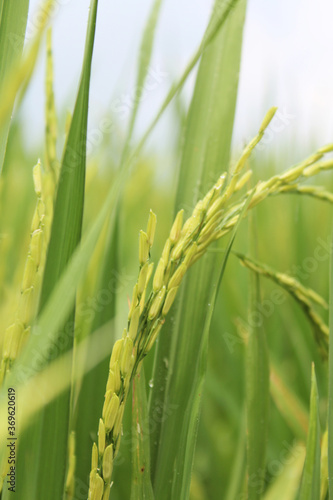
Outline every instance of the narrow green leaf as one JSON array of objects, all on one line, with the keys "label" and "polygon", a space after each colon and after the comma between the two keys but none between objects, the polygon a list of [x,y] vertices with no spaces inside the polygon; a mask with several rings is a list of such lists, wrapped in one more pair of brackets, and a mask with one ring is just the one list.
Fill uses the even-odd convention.
[{"label": "narrow green leaf", "polygon": [[327,427],[322,437],[321,444],[321,463],[320,468],[321,484],[320,488],[321,492],[320,496],[320,500],[325,500],[327,495],[328,489],[328,432]]},{"label": "narrow green leaf", "polygon": [[[61,167],[58,191],[56,199],[48,253],[45,268],[39,309],[42,311],[80,240],[83,214],[86,156],[86,142],[91,65],[97,12],[97,0],[92,0],[89,19],[85,52],[80,85]],[[22,479],[18,485],[19,496],[23,499],[28,498],[42,499],[48,497],[51,490],[54,498],[61,498],[64,489],[69,419],[70,390],[68,390],[47,406],[34,422],[32,430],[23,437],[20,448],[22,460],[18,460],[19,468],[23,467],[21,474]],[[68,321],[56,338],[56,354],[48,352],[42,363],[47,363],[52,357],[60,355],[73,347],[74,321],[74,309],[69,314]],[[24,457],[28,450],[31,457],[32,467],[24,467]]]},{"label": "narrow green leaf", "polygon": [[[232,469],[232,473],[226,494],[226,500],[233,500],[237,498],[241,498],[241,490],[245,475],[246,469],[246,419],[243,417],[241,421],[241,426],[239,430],[239,437],[236,451]],[[245,409],[243,414],[245,417]]]},{"label": "narrow green leaf", "polygon": [[[24,42],[27,20],[29,4],[29,0],[20,0],[13,2],[1,0],[0,5],[0,90],[2,90],[8,76],[13,67],[19,60],[21,56]],[[10,103],[10,111],[5,120],[1,125],[0,130],[0,174],[3,165],[5,154],[13,106],[14,102]]]},{"label": "narrow green leaf", "polygon": [[50,27],[47,32],[46,53],[46,64],[45,87],[45,166],[47,171],[53,178],[54,185],[56,185],[58,180],[59,169],[58,165],[56,147],[57,149],[57,137],[58,135],[57,116],[54,91],[54,77],[52,43],[52,30]]},{"label": "narrow green leaf", "polygon": [[321,483],[320,478],[320,458],[321,454],[320,449],[320,433],[319,410],[318,405],[319,405],[317,384],[314,365],[312,365],[311,384],[310,407],[310,423],[307,441],[305,462],[303,472],[300,490],[299,500],[314,500],[320,498],[320,487]]},{"label": "narrow green leaf", "polygon": [[269,382],[269,373],[268,352],[265,333],[263,326],[256,326],[254,321],[251,321],[251,314],[255,309],[256,305],[260,302],[260,292],[259,275],[252,276],[251,297],[251,303],[249,317],[250,330],[246,352],[246,391],[247,413],[247,429],[248,445],[247,458],[248,480],[248,500],[261,500],[264,489],[265,481],[266,448],[268,433]]},{"label": "narrow green leaf", "polygon": [[144,369],[142,369],[135,377],[133,381],[132,394],[133,403],[132,414],[132,452],[133,456],[132,471],[132,477],[131,500],[154,500],[154,496],[150,476],[150,447],[148,417],[148,410]]}]

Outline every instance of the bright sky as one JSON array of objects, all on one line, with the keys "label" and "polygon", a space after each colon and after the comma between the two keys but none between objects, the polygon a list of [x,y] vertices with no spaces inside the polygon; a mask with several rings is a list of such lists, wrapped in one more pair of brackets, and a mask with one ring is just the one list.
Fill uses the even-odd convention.
[{"label": "bright sky", "polygon": [[[304,154],[324,143],[333,141],[333,66],[331,62],[333,50],[333,3],[329,0],[281,0],[277,1],[249,0],[245,28],[235,132],[235,141],[241,143],[254,133],[266,111],[272,105],[278,105],[281,115],[272,142],[274,146],[289,145],[291,149],[295,143],[302,146]],[[90,130],[96,127],[107,110],[113,110],[125,127],[128,107],[133,94],[138,45],[152,0],[128,1],[100,0],[94,58],[90,108]],[[142,133],[171,84],[181,73],[198,44],[205,29],[212,3],[205,0],[164,0],[153,56],[149,89],[146,93],[138,126],[137,134]],[[82,59],[89,0],[58,0],[58,8],[54,20],[55,70],[57,103],[60,108],[66,106],[72,109]],[[31,84],[23,109],[27,125],[28,142],[33,143],[43,128],[43,60]],[[170,133],[171,113],[163,121],[156,136],[159,140],[150,142],[156,150],[160,147],[162,137],[167,148]],[[30,26],[33,26],[34,12],[41,0],[31,0]],[[185,94],[189,100],[194,80],[194,74],[186,87]]]}]

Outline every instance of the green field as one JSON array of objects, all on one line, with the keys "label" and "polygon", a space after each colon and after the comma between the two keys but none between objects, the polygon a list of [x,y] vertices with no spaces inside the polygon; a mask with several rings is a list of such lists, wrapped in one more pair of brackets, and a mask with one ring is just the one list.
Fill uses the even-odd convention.
[{"label": "green field", "polygon": [[[89,95],[95,33],[98,29],[98,0],[91,0],[84,58],[75,101],[69,114],[55,106],[52,31],[53,0],[42,4],[35,37],[23,45],[29,1],[0,2],[0,326],[0,500],[108,500],[333,500],[333,360],[329,349],[333,304],[330,283],[333,182],[333,144],[324,144],[310,155],[300,147],[294,147],[295,165],[287,164],[288,145],[277,152],[273,145],[280,111],[271,107],[242,151],[232,147],[246,0],[216,0],[201,43],[170,89],[150,125],[138,138],[135,131],[163,1],[154,0],[137,50],[136,95],[126,129],[121,123],[92,150],[87,131]],[[42,52],[46,55],[45,95],[39,97],[45,105],[45,132],[38,150],[26,152],[20,108]],[[163,153],[150,154],[146,145],[167,109],[175,109],[173,126],[180,138],[166,159]],[[183,86],[196,69],[194,89],[188,108],[184,104]]]}]

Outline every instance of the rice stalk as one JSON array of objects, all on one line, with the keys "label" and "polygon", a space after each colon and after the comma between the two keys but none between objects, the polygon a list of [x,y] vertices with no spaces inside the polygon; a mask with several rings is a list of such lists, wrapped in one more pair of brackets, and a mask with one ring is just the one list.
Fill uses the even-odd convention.
[{"label": "rice stalk", "polygon": [[328,352],[328,338],[329,332],[328,327],[315,310],[313,306],[313,302],[319,305],[324,309],[328,309],[328,304],[319,294],[311,289],[304,286],[296,279],[286,274],[277,272],[265,265],[259,263],[239,253],[235,253],[243,265],[257,274],[264,276],[270,279],[286,290],[299,304],[303,310],[313,329],[315,334],[315,338],[324,357],[327,358]]},{"label": "rice stalk", "polygon": [[57,159],[57,152],[56,152],[58,129],[55,103],[54,88],[54,71],[53,64],[52,41],[52,31],[50,27],[47,32],[46,43],[46,64],[45,87],[45,94],[46,98],[45,107],[45,167],[48,173],[50,172],[53,178],[53,191],[58,180],[59,174],[59,163]]},{"label": "rice stalk", "polygon": [[[43,170],[39,160],[33,171],[34,188],[37,198],[37,202],[33,217],[31,228],[31,238],[21,288],[21,303],[18,309],[15,322],[6,330],[0,372],[0,388],[7,373],[30,335],[31,325],[35,316],[38,299],[41,286],[41,277],[45,263],[47,247],[49,241],[53,215],[54,198],[59,174],[59,167],[56,155],[57,129],[57,123],[53,87],[53,66],[51,28],[47,33],[47,53],[46,76],[46,106],[45,115],[46,121],[45,140],[46,144],[45,153],[45,166]],[[26,307],[31,310],[25,312]],[[25,306],[24,301],[28,302]]]},{"label": "rice stalk", "polygon": [[115,343],[110,360],[110,368],[101,420],[104,438],[98,445],[94,444],[92,452],[92,465],[90,477],[89,499],[103,500],[109,497],[113,462],[120,445],[122,418],[131,380],[140,368],[142,361],[152,347],[162,327],[166,317],[174,301],[180,285],[188,269],[207,249],[209,244],[215,240],[220,225],[225,204],[233,193],[238,175],[254,147],[258,143],[275,112],[270,110],[265,118],[257,136],[245,149],[233,172],[230,183],[226,185],[226,175],[221,176],[215,185],[195,207],[191,216],[183,223],[184,210],[180,210],[177,214],[154,274],[151,293],[146,301],[146,296],[154,265],[150,261],[150,252],[154,239],[156,224],[156,215],[151,211],[146,232],[140,230],[139,243],[139,254],[140,270],[137,282],[134,287],[127,326],[124,330],[122,338]]},{"label": "rice stalk", "polygon": [[328,202],[333,204],[333,193],[325,190],[324,187],[318,186],[300,186],[297,184],[293,185],[289,185],[280,187],[273,195],[284,194],[292,194],[307,195],[319,200]]},{"label": "rice stalk", "polygon": [[[325,153],[333,151],[333,143],[321,148],[314,154],[307,158],[302,162],[280,174],[274,176],[266,181],[259,181],[254,188],[248,191],[243,198],[232,205],[225,213],[221,225],[221,232],[216,234],[216,239],[218,239],[228,232],[237,222],[240,213],[246,202],[248,195],[253,192],[253,196],[250,203],[248,210],[253,208],[270,196],[279,193],[281,188],[287,189],[290,184],[294,185],[295,181],[309,178],[325,171],[329,171],[333,169],[333,159],[322,160]],[[242,186],[243,180],[248,175],[246,171],[243,178],[241,177],[239,181]],[[232,196],[235,192],[235,188],[231,193]],[[235,187],[238,185],[236,181]],[[243,154],[246,154],[246,149]]]},{"label": "rice stalk", "polygon": [[[277,109],[273,107],[267,114],[257,135],[245,149],[234,169],[229,182],[225,173],[202,200],[198,202],[192,214],[183,225],[183,210],[178,212],[155,272],[153,280],[153,288],[146,302],[145,298],[153,266],[150,260],[150,253],[157,217],[151,212],[146,232],[140,231],[139,248],[140,274],[134,289],[128,320],[128,324],[123,333],[123,337],[115,343],[110,360],[110,368],[102,415],[105,431],[105,441],[102,445],[103,453],[95,444],[92,454],[92,466],[90,477],[89,499],[103,500],[109,497],[111,482],[112,464],[120,446],[121,422],[131,380],[140,367],[143,359],[152,347],[164,322],[186,272],[207,250],[210,244],[229,233],[238,221],[247,199],[251,195],[250,208],[254,207],[264,199],[282,183],[287,184],[304,175],[309,176],[333,167],[333,161],[319,161],[328,148],[302,162],[300,166],[294,167],[279,176],[274,177],[264,183],[258,183],[256,187],[245,195],[244,200],[227,210],[225,206],[229,199],[237,192],[236,187],[240,181],[239,177],[251,152],[260,139]],[[317,337],[327,351],[326,331],[324,323],[312,308],[308,296],[298,291],[295,295],[302,304],[312,323],[323,334]],[[318,296],[308,291],[312,298]],[[104,466],[107,472],[103,474]]]},{"label": "rice stalk", "polygon": [[42,175],[40,162],[39,161],[33,170],[34,187],[37,198],[36,206],[33,217],[30,232],[30,242],[21,287],[20,298],[14,323],[8,327],[5,334],[0,371],[0,387],[2,386],[5,376],[10,370],[21,350],[25,344],[30,334],[31,325],[34,320],[40,287],[40,276],[42,265],[42,254],[44,234],[45,205],[42,194]]},{"label": "rice stalk", "polygon": [[54,74],[53,65],[52,42],[52,31],[50,27],[47,32],[46,43],[46,63],[45,86],[45,97],[46,95],[45,107],[45,166],[43,174],[43,187],[45,202],[45,238],[47,243],[49,242],[52,223],[56,190],[59,178],[60,166],[57,156],[56,150],[58,133],[57,128],[57,117],[55,105],[54,88]]},{"label": "rice stalk", "polygon": [[65,500],[73,500],[75,491],[75,468],[76,464],[75,443],[75,432],[73,431],[69,434],[68,451],[68,467],[65,488]]}]

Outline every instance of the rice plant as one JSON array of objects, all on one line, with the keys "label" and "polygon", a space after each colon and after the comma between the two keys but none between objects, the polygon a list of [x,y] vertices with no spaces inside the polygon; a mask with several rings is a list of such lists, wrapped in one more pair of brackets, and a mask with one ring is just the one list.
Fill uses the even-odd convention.
[{"label": "rice plant", "polygon": [[[107,141],[87,159],[88,109],[95,35],[98,30],[98,0],[91,0],[82,68],[73,110],[65,125],[55,104],[53,52],[51,24],[54,1],[41,3],[39,27],[32,41],[23,44],[29,1],[0,2],[0,253],[1,300],[0,367],[0,499],[40,500],[50,499],[129,500],[226,500],[333,499],[332,416],[332,356],[329,348],[332,331],[331,223],[333,144],[325,145],[295,165],[275,165],[271,156],[262,156],[258,146],[275,117],[277,107],[269,108],[252,140],[239,152],[231,149],[246,6],[246,0],[216,0],[199,46],[138,141],[134,135],[163,3],[153,0],[139,47],[135,99],[120,148]],[[176,98],[181,101],[183,87],[194,68],[198,68],[190,105],[177,125],[183,136],[177,147],[178,168],[162,186],[155,178],[157,167],[145,149],[146,142]],[[44,51],[46,62],[45,87],[45,134],[36,159],[25,156],[16,112],[24,98],[38,57]]]}]

